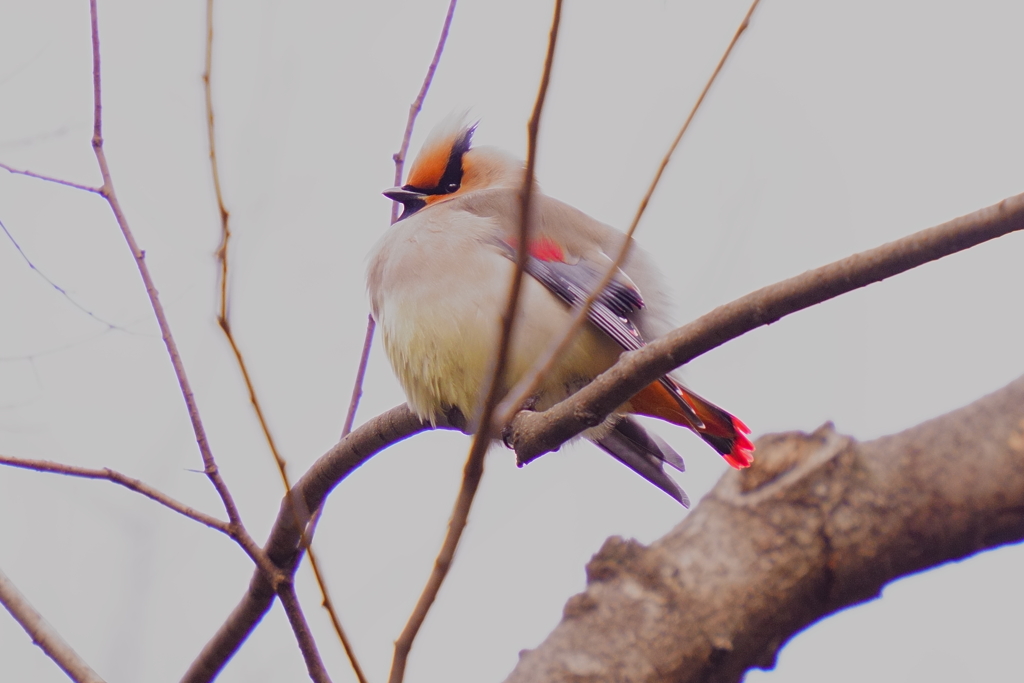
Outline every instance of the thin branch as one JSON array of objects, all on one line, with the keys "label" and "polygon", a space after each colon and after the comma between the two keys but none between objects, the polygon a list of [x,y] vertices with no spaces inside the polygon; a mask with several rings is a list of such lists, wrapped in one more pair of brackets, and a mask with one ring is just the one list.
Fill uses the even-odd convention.
[{"label": "thin branch", "polygon": [[290,583],[282,583],[277,591],[299,645],[300,650],[306,663],[309,676],[314,683],[332,683],[324,665],[294,590],[294,586]]},{"label": "thin branch", "polygon": [[4,573],[0,569],[0,601],[31,638],[34,644],[38,645],[75,683],[104,683],[103,679],[89,666],[26,599]]},{"label": "thin branch", "polygon": [[521,412],[513,419],[510,438],[520,463],[524,464],[554,449],[583,430],[598,424],[617,407],[657,378],[740,335],[808,307],[1014,231],[1024,230],[1024,193],[989,207],[763,288],[716,309],[692,322],[665,335],[637,351],[623,354],[615,365],[571,397],[542,413]]},{"label": "thin branch", "polygon": [[311,545],[312,530],[304,532],[300,542],[306,550],[315,579],[321,590],[322,605],[328,613],[334,629],[345,651],[352,669],[359,683],[368,683],[365,675],[355,655],[350,642],[340,622],[339,618],[327,591],[325,581],[320,570],[318,561]]},{"label": "thin branch", "polygon": [[[145,286],[186,405],[196,439],[204,464],[204,471],[213,484],[219,495],[232,524],[241,527],[241,520],[236,506],[215,462],[191,387],[156,288],[145,260],[145,253],[138,245],[117,198],[103,146],[102,125],[102,100],[100,46],[98,23],[97,0],[90,0],[90,9],[93,67],[94,122],[92,144],[103,181],[99,192],[107,201],[135,260]],[[239,532],[248,536],[243,527]]]},{"label": "thin branch", "polygon": [[632,243],[632,238],[661,178],[681,140],[740,37],[748,27],[752,15],[760,0],[754,0],[740,24],[674,140],[662,160],[648,189],[641,201],[618,254],[600,282],[590,293],[561,337],[550,345],[544,354],[538,358],[531,370],[505,398],[496,412],[494,423],[497,429],[508,424],[527,399],[534,394],[543,378],[549,376],[553,367],[569,346],[587,320],[592,305],[609,284],[625,261]]},{"label": "thin branch", "polygon": [[359,363],[348,410],[346,416],[341,435],[342,439],[351,432],[362,393],[362,389],[368,364],[368,360],[375,331],[375,322],[371,313],[367,317],[367,325]]},{"label": "thin branch", "polygon": [[27,170],[20,170],[0,162],[0,169],[4,169],[10,173],[29,177],[77,189],[96,194],[102,194],[102,188],[77,183],[37,173]]},{"label": "thin branch", "polygon": [[145,259],[145,252],[139,248],[118,200],[103,146],[101,68],[97,2],[90,0],[90,12],[93,76],[94,118],[92,145],[103,180],[99,194],[105,198],[132,253],[145,286],[186,405],[196,439],[204,464],[204,471],[220,496],[233,530],[232,536],[267,576],[267,580],[275,585],[280,582],[282,575],[245,529],[233,499],[217,467],[183,363]]},{"label": "thin branch", "polygon": [[[394,184],[397,186],[401,184],[406,156],[417,117],[422,107],[443,53],[446,42],[458,0],[450,0],[448,8],[436,48],[417,97],[410,106],[409,114],[400,149],[393,156],[395,167]],[[391,216],[391,223],[394,224],[397,220],[399,203],[396,201],[392,203]]]},{"label": "thin branch", "polygon": [[260,547],[238,526],[213,517],[184,504],[176,500],[145,483],[109,468],[85,468],[51,461],[19,458],[0,455],[0,464],[34,471],[54,473],[74,477],[109,481],[139,493],[166,507],[206,526],[219,531],[236,541],[257,566],[259,571],[266,572],[270,583],[279,583],[287,578],[285,574],[273,564]]},{"label": "thin branch", "polygon": [[[56,353],[60,353],[100,338],[112,331],[108,328],[78,340],[70,342],[31,353],[19,355],[4,356],[0,356],[0,362],[26,361],[33,362],[35,359]],[[138,334],[138,336],[150,336],[142,334],[129,332],[129,334]]]},{"label": "thin branch", "polygon": [[529,221],[540,120],[548,88],[560,23],[562,4],[561,0],[556,0],[541,83],[528,127],[528,147],[525,171],[521,193],[521,205],[518,253],[506,307],[501,322],[501,333],[490,376],[485,384],[487,388],[480,416],[474,416],[473,423],[478,426],[464,469],[462,481],[449,524],[446,536],[427,583],[408,621],[396,643],[389,683],[401,683],[413,642],[448,572],[467,522],[469,513],[483,473],[484,457],[490,444],[492,415],[500,397],[521,287],[529,252]]},{"label": "thin branch", "polygon": [[109,468],[85,468],[51,461],[21,458],[0,455],[0,464],[33,471],[55,473],[73,477],[102,480],[106,480],[141,494],[168,508],[204,525],[233,537],[233,530],[230,524],[193,508],[178,501],[145,483]]},{"label": "thin branch", "polygon": [[[271,561],[289,576],[293,574],[302,554],[301,540],[304,524],[297,525],[295,510],[318,510],[331,490],[379,451],[415,434],[432,428],[431,424],[423,422],[404,404],[367,421],[318,459],[284,498],[264,549]],[[237,650],[270,608],[275,594],[274,588],[262,572],[255,571],[243,598],[197,657],[182,679],[182,683],[207,683],[213,679]],[[464,430],[464,421],[457,411],[438,419],[435,428]]]},{"label": "thin branch", "polygon": [[[422,107],[443,53],[458,0],[450,0],[437,45],[417,97],[410,106],[409,113],[400,148],[393,156],[395,166],[394,185],[399,186],[402,181],[405,161],[417,117]],[[351,430],[362,394],[362,389],[375,329],[375,320],[369,314],[362,350],[348,410],[341,435],[343,439]],[[394,224],[398,218],[399,202],[392,202],[390,222]]]},{"label": "thin branch", "polygon": [[33,271],[39,276],[76,308],[98,322],[106,326],[110,330],[114,329],[125,332],[130,332],[129,330],[108,321],[98,316],[94,313],[86,308],[71,296],[66,290],[51,279],[34,264],[8,229],[1,219],[0,221],[0,228],[8,238],[28,266]]},{"label": "thin branch", "polygon": [[[228,301],[227,286],[229,271],[230,214],[226,207],[222,190],[216,146],[215,121],[212,97],[212,63],[214,30],[213,17],[214,0],[207,0],[207,36],[205,48],[205,66],[203,77],[210,162],[214,187],[220,218],[222,239],[216,253],[220,268],[218,324],[228,341],[240,370],[257,418],[273,457],[286,493],[292,488],[287,471],[287,466],[277,447],[264,414],[243,355],[233,335],[228,318]],[[307,551],[314,576],[321,593],[322,605],[327,610],[332,624],[359,682],[366,683],[365,677],[338,617],[312,547],[304,537],[303,544]]]},{"label": "thin branch", "polygon": [[[220,218],[222,238],[216,253],[220,266],[219,281],[219,321],[227,321],[228,246],[231,234],[229,222],[230,216],[224,201],[217,159],[214,116],[211,81],[214,28],[213,19],[214,0],[207,0],[206,13],[206,23],[207,31],[205,47],[204,71],[202,75],[206,113],[210,163],[215,194]],[[231,334],[225,329],[225,334]]]}]

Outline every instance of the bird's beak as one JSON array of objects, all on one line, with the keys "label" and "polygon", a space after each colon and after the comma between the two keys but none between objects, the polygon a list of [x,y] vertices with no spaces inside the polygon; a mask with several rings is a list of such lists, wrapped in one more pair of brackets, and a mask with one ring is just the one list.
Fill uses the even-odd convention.
[{"label": "bird's beak", "polygon": [[383,195],[389,199],[403,203],[413,202],[419,200],[424,200],[426,195],[422,193],[408,190],[401,187],[394,187],[382,192]]}]

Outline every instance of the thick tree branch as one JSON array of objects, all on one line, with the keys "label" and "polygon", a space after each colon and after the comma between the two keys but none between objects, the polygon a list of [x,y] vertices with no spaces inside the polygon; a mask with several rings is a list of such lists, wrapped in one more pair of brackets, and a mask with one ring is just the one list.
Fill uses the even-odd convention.
[{"label": "thick tree branch", "polygon": [[75,683],[104,683],[103,679],[97,674],[45,620],[32,606],[1,570],[0,572],[0,601],[31,638],[34,644],[38,645]]},{"label": "thick tree branch", "polygon": [[603,421],[607,415],[654,380],[706,352],[758,327],[770,324],[787,315],[851,291],[1011,232],[1024,229],[1024,193],[1006,199],[997,204],[766,287],[725,305],[662,337],[640,350],[624,354],[614,366],[570,398],[542,413],[521,412],[513,419],[510,439],[521,465],[553,450],[582,431]]},{"label": "thick tree branch", "polygon": [[[289,575],[293,574],[301,556],[300,542],[302,526],[296,526],[296,521],[308,522],[313,512],[322,505],[330,491],[371,457],[385,448],[431,427],[430,423],[423,423],[403,404],[364,423],[317,460],[284,498],[264,550],[276,566]],[[269,609],[275,595],[273,587],[263,572],[256,570],[251,580],[248,591],[214,636],[207,644],[182,679],[183,683],[204,683],[212,680],[237,650]],[[460,415],[453,413],[437,424],[436,428],[463,430],[464,423]]]},{"label": "thick tree branch", "polygon": [[1024,377],[966,407],[893,435],[863,443],[835,433],[829,424],[812,434],[792,433],[765,436],[757,441],[759,457],[750,471],[729,471],[680,525],[650,546],[612,537],[587,566],[588,590],[567,601],[562,622],[539,648],[524,655],[506,683],[599,680],[687,683],[740,681],[748,668],[773,668],[778,650],[794,634],[833,612],[877,597],[885,584],[902,576],[1024,538],[1024,381]]}]

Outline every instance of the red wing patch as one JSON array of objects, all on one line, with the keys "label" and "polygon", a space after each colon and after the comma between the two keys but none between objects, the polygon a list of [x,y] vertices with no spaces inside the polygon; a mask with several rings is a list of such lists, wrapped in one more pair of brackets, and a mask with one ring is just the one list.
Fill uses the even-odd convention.
[{"label": "red wing patch", "polygon": [[539,260],[547,262],[553,261],[564,262],[564,253],[561,247],[555,241],[545,238],[541,238],[530,242],[530,254]]},{"label": "red wing patch", "polygon": [[[530,241],[530,255],[538,260],[546,262],[565,262],[565,255],[563,250],[559,244],[550,238],[538,238]],[[514,251],[518,250],[518,237],[510,237],[503,242]],[[515,260],[514,255],[511,260]]]}]

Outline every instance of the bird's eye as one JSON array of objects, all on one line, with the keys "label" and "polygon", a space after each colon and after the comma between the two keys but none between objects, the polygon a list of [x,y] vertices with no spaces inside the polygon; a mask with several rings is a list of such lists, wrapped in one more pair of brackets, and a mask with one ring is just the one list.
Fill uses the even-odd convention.
[{"label": "bird's eye", "polygon": [[447,185],[447,193],[452,193],[458,190],[461,184],[457,183],[451,183]]}]

